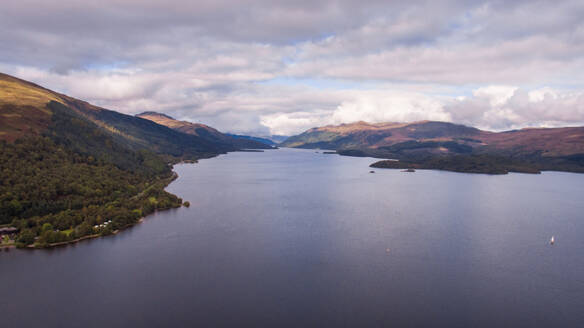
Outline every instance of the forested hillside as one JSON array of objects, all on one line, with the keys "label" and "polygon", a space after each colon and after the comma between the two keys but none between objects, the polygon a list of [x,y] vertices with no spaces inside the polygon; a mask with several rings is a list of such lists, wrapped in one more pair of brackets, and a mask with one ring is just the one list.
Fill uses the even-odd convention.
[{"label": "forested hillside", "polygon": [[44,247],[97,235],[106,235],[135,223],[142,217],[156,210],[180,206],[183,200],[163,190],[174,177],[170,164],[184,159],[194,160],[238,149],[231,145],[213,142],[200,137],[179,132],[151,121],[100,108],[13,77],[0,74],[0,215],[0,226],[18,227],[18,233],[8,242],[21,247],[29,245]]},{"label": "forested hillside", "polygon": [[[3,183],[0,187],[0,224],[10,223],[21,230],[16,240],[20,246],[32,244],[38,235],[37,246],[44,246],[52,243],[70,240],[94,234],[107,234],[137,222],[139,218],[156,210],[180,206],[182,200],[163,190],[173,175],[169,167],[151,154],[143,152],[132,154],[143,166],[123,169],[108,161],[69,150],[47,137],[33,136],[19,139],[14,143],[0,142],[0,177]],[[110,222],[104,226],[93,228],[106,222]]]}]

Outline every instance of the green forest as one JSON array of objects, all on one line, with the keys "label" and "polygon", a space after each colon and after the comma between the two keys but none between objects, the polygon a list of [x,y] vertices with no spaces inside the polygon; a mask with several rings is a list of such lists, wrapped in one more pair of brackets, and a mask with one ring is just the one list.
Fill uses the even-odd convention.
[{"label": "green forest", "polygon": [[142,217],[156,210],[180,206],[183,200],[163,190],[173,177],[169,167],[164,174],[156,175],[135,171],[123,170],[112,164],[94,158],[69,151],[56,144],[48,137],[28,137],[12,143],[0,142],[0,176],[2,183],[0,187],[0,224],[10,223],[21,230],[16,238],[17,246],[22,247],[35,243],[40,247],[47,246],[53,243],[68,241],[94,234],[105,235],[135,223]]},{"label": "green forest", "polygon": [[42,135],[31,134],[12,142],[0,141],[0,226],[11,226],[20,229],[13,242],[18,247],[45,247],[89,236],[107,235],[136,223],[140,218],[157,210],[182,206],[182,199],[163,190],[175,177],[168,163],[179,159],[163,154],[156,154],[147,149],[133,150],[116,141],[110,133],[82,115],[67,108],[52,106],[51,125]]}]

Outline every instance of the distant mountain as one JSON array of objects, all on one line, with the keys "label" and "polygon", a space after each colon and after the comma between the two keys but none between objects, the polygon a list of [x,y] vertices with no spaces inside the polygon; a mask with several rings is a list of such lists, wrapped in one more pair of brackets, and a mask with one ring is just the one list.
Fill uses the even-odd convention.
[{"label": "distant mountain", "polygon": [[226,135],[227,135],[233,138],[238,139],[252,140],[255,141],[268,145],[273,146],[275,146],[277,143],[270,139],[258,137],[250,136],[246,135],[242,135],[232,134],[227,133]]},{"label": "distant mountain", "polygon": [[[514,170],[522,166],[522,171],[545,170],[559,170],[584,172],[584,127],[525,129],[497,133],[446,122],[422,121],[411,123],[383,123],[373,124],[362,122],[309,129],[303,133],[289,138],[282,143],[282,147],[315,148],[337,150],[340,154],[358,156],[369,156],[381,158],[397,159],[405,163],[413,164],[417,167],[439,166],[436,159],[441,157],[440,165],[455,170],[456,165],[466,161],[468,168],[459,168],[463,171],[488,171],[494,163],[514,163],[498,167],[497,172],[503,172],[512,166]],[[475,168],[483,161],[492,163],[482,168]],[[395,162],[385,164],[393,166],[399,165]],[[406,167],[412,165],[400,165]]]},{"label": "distant mountain", "polygon": [[204,124],[181,121],[175,119],[165,114],[150,111],[136,115],[136,117],[143,118],[183,133],[195,136],[212,143],[223,145],[224,147],[240,149],[272,149],[271,145],[251,137],[230,135],[222,133],[215,129]]},{"label": "distant mountain", "polygon": [[481,132],[480,130],[464,126],[441,122],[420,122],[408,124],[400,123],[385,123],[371,124],[363,121],[349,124],[343,124],[336,126],[328,126],[310,129],[299,135],[290,137],[280,144],[285,147],[310,148],[316,148],[329,149],[366,148],[370,147],[377,148],[390,145],[409,140],[415,140],[467,136],[473,136]]},{"label": "distant mountain", "polygon": [[289,136],[277,135],[254,136],[240,135],[232,134],[228,134],[236,138],[242,138],[254,140],[268,144],[273,146],[277,146],[278,145],[282,142],[289,138]]},{"label": "distant mountain", "polygon": [[262,138],[268,139],[272,141],[277,144],[279,144],[283,142],[284,141],[289,138],[289,136],[281,135],[271,135],[267,136],[263,136]]}]

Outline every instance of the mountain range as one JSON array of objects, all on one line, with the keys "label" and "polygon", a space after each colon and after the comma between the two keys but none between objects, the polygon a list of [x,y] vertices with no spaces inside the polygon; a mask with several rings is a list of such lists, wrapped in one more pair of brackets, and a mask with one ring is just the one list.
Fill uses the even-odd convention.
[{"label": "mountain range", "polygon": [[373,124],[361,121],[355,123],[327,126],[310,129],[298,135],[290,137],[280,145],[284,147],[315,148],[335,150],[342,155],[363,156],[391,159],[393,160],[376,163],[376,167],[414,168],[436,168],[456,171],[490,173],[505,173],[509,171],[536,172],[543,170],[555,170],[584,172],[584,127],[546,128],[531,128],[501,132],[484,131],[476,128],[447,122],[425,121],[409,123],[379,123]]}]

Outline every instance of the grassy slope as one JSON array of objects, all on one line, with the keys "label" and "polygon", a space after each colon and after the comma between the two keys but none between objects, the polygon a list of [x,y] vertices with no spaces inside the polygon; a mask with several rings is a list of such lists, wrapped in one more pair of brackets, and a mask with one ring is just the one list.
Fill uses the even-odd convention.
[{"label": "grassy slope", "polygon": [[53,110],[58,107],[70,109],[92,122],[108,133],[120,144],[134,150],[149,150],[159,154],[193,159],[212,156],[238,149],[232,145],[216,143],[197,136],[185,134],[167,127],[155,123],[151,121],[94,106],[88,103],[41,87],[35,84],[0,73],[0,140],[6,140],[13,141],[19,137],[31,134],[40,134],[47,130]]},{"label": "grassy slope", "polygon": [[51,120],[52,113],[45,105],[51,101],[63,102],[59,96],[37,86],[0,73],[0,140],[6,140],[13,141],[22,136],[32,134],[38,134],[42,131],[46,130]]}]

